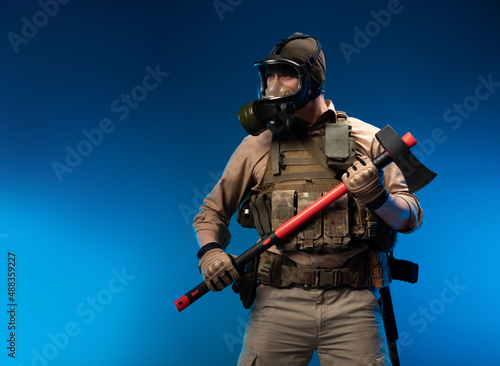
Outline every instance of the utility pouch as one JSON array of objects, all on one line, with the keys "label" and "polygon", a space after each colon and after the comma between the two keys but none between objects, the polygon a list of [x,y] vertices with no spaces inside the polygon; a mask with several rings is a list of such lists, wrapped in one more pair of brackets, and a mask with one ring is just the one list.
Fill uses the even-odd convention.
[{"label": "utility pouch", "polygon": [[348,125],[346,120],[345,124],[325,124],[325,154],[327,159],[326,161],[327,165],[333,165],[338,171],[347,170],[355,161],[355,150],[356,144],[354,138],[350,136],[351,126]]},{"label": "utility pouch", "polygon": [[349,209],[350,229],[352,237],[356,240],[366,240],[376,235],[376,229],[378,225],[378,221],[376,215],[372,212],[362,203],[353,196],[349,195]]},{"label": "utility pouch", "polygon": [[391,257],[389,260],[389,265],[392,279],[399,280],[411,283],[416,283],[418,280],[418,271],[419,267],[418,264],[405,260],[401,260]]},{"label": "utility pouch", "polygon": [[271,197],[266,193],[259,193],[251,196],[250,203],[250,209],[252,217],[253,224],[257,231],[259,235],[263,236],[272,233],[271,222]]},{"label": "utility pouch", "polygon": [[[271,218],[272,230],[275,230],[287,221],[293,217],[296,213],[297,192],[294,190],[277,190],[272,192],[271,197]],[[297,242],[296,235],[289,235],[283,243],[279,243],[278,248],[281,249],[295,249]]]},{"label": "utility pouch", "polygon": [[389,273],[389,269],[388,256],[387,252],[379,251],[372,249],[368,251],[369,274],[371,281],[372,285],[376,288],[381,288],[385,287],[389,285],[391,281],[391,277]]},{"label": "utility pouch", "polygon": [[351,237],[349,230],[350,221],[348,215],[348,195],[343,195],[323,211],[324,223],[323,221],[324,229],[324,234],[323,241],[329,248],[340,249],[345,248],[350,243]]},{"label": "utility pouch", "polygon": [[256,193],[250,193],[242,202],[238,210],[237,217],[237,221],[242,227],[249,228],[255,228],[260,236],[272,233],[271,222],[271,198],[265,193],[254,194]]},{"label": "utility pouch", "polygon": [[234,292],[239,294],[240,298],[245,309],[250,309],[256,297],[257,279],[257,270],[259,263],[259,256],[248,263],[245,268],[245,272],[241,274],[239,279],[233,284],[232,288]]},{"label": "utility pouch", "polygon": [[[322,244],[322,214],[320,214],[303,225],[296,233],[297,243],[300,249],[312,249]],[[297,213],[299,213],[321,197],[320,192],[302,192],[299,194],[295,193],[296,197],[296,207]]]},{"label": "utility pouch", "polygon": [[329,158],[334,160],[343,161],[348,158],[350,153],[349,148],[349,144],[350,126],[346,124],[325,124],[325,155]]}]

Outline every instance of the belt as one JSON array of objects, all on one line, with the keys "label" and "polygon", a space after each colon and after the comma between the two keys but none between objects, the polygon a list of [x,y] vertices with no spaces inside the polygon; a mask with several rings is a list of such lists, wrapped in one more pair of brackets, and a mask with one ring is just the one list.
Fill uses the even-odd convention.
[{"label": "belt", "polygon": [[342,268],[324,269],[316,269],[302,268],[291,265],[283,264],[283,257],[278,254],[270,252],[265,252],[261,257],[257,274],[257,279],[263,283],[277,287],[286,287],[293,284],[300,285],[307,288],[333,288],[347,285],[356,288],[361,288],[373,285],[372,284],[369,267],[365,255],[360,254],[354,264]]}]

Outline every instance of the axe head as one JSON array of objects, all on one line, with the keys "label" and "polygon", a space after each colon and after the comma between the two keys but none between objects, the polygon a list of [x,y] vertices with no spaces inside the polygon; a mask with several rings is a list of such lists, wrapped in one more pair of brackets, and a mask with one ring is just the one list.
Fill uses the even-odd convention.
[{"label": "axe head", "polygon": [[390,126],[386,126],[376,134],[376,138],[384,148],[401,171],[406,181],[409,191],[413,193],[421,189],[431,182],[435,178],[437,174],[425,167],[412,153],[410,149]]}]

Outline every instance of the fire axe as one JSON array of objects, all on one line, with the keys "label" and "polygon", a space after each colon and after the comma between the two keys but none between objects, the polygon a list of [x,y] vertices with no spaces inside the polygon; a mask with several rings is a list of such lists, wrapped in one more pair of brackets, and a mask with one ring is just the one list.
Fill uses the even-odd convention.
[{"label": "fire axe", "polygon": [[[398,166],[406,180],[409,192],[413,193],[428,185],[437,175],[427,168],[411,153],[410,148],[418,143],[411,134],[407,132],[401,139],[389,125],[377,132],[376,138],[386,150],[373,160],[374,165],[380,169],[393,162]],[[238,272],[243,273],[246,265],[271,247],[287,237],[342,196],[348,192],[345,186],[342,182],[326,194],[280,226],[272,233],[261,239],[253,246],[234,259],[234,265]],[[383,310],[383,315],[391,358],[394,366],[400,366],[396,342],[398,335],[389,287],[387,286],[380,290],[384,305]],[[208,286],[203,282],[174,302],[178,311],[182,311],[209,291]],[[413,283],[417,281],[418,273],[418,265],[408,262],[393,259],[400,267],[402,262],[413,265],[411,271],[403,275],[405,281]]]},{"label": "fire axe", "polygon": [[[374,164],[379,170],[394,161],[405,177],[409,192],[413,193],[423,188],[435,178],[436,174],[427,168],[411,153],[410,148],[418,143],[411,134],[407,132],[401,139],[389,125],[377,132],[376,137],[383,147],[385,151],[372,160]],[[234,259],[234,266],[241,273],[247,264],[275,244],[284,239],[341,197],[348,192],[345,184],[341,183],[293,217],[284,223],[266,237],[261,239],[253,246]],[[210,291],[204,281],[203,282],[174,302],[176,307],[180,312]]]}]

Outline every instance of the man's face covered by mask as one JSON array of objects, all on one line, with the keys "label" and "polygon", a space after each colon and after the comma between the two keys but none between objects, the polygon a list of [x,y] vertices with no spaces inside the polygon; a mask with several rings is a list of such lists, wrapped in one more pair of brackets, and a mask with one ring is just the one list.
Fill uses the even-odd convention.
[{"label": "man's face covered by mask", "polygon": [[297,91],[299,87],[299,81],[297,71],[293,67],[285,65],[271,65],[266,69],[265,76],[264,74],[266,88],[262,96],[262,99],[291,95]]},{"label": "man's face covered by mask", "polygon": [[281,132],[289,119],[293,117],[294,111],[301,109],[323,92],[325,61],[319,42],[311,36],[295,33],[290,37],[279,42],[264,61],[259,61],[254,64],[259,74],[259,88],[258,99],[246,104],[239,109],[238,116],[241,124],[249,134],[257,136],[268,129],[274,132]]}]

